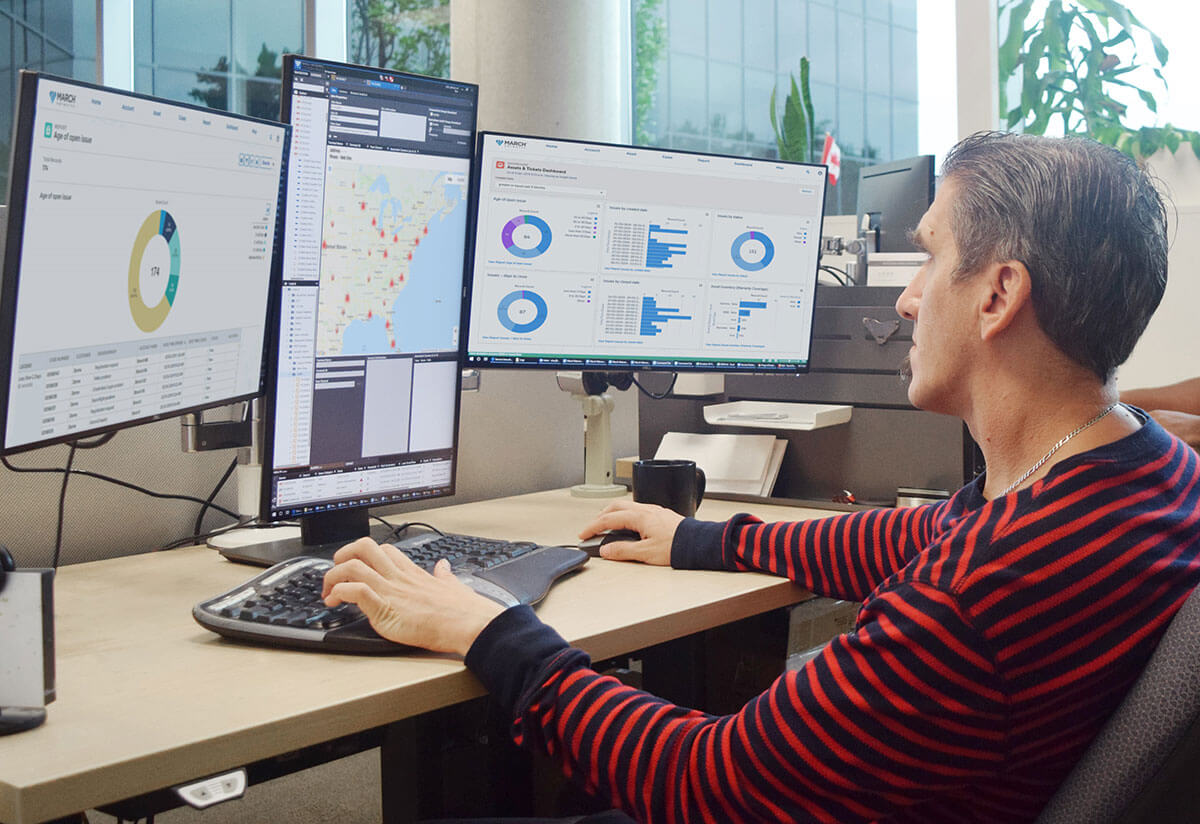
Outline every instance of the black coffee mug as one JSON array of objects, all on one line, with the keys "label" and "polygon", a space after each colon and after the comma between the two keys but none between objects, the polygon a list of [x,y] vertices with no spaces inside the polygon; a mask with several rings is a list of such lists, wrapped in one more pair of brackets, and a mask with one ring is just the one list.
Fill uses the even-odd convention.
[{"label": "black coffee mug", "polygon": [[686,517],[692,517],[701,501],[705,488],[705,474],[692,460],[666,460],[654,459],[635,461],[632,471],[633,499],[637,502],[655,504],[668,508]]}]

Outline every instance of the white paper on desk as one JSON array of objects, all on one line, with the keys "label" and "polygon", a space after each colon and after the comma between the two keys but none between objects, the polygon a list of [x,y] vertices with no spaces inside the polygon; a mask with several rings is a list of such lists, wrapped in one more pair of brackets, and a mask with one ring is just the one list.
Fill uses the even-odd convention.
[{"label": "white paper on desk", "polygon": [[784,454],[787,445],[787,441],[781,438],[777,438],[774,444],[766,478],[764,482],[761,494],[764,498],[771,496],[781,467]]},{"label": "white paper on desk", "polygon": [[734,491],[720,488],[726,482],[751,483],[753,491],[747,494],[759,494],[766,477],[776,439],[775,435],[707,434],[669,432],[664,435],[655,455],[655,459],[692,459],[705,473],[708,487],[716,491]]},{"label": "white paper on desk", "polygon": [[762,478],[751,480],[737,480],[723,479],[709,480],[706,489],[715,492],[769,497],[774,487],[781,465],[787,442],[783,439],[776,439],[773,445],[771,456]]}]

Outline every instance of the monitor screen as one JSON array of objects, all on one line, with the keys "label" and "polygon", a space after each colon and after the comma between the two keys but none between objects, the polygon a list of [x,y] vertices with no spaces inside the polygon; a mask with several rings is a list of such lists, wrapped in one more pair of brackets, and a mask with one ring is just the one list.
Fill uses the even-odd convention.
[{"label": "monitor screen", "polygon": [[255,396],[261,392],[265,333],[281,224],[279,209],[289,133],[287,126],[25,71],[21,77],[11,165],[7,242],[0,299],[0,409],[4,452],[28,449]]},{"label": "monitor screen", "polygon": [[934,156],[924,155],[860,168],[857,198],[857,214],[859,230],[875,229],[875,246],[869,251],[884,252],[909,252],[918,251],[909,239],[909,232],[914,231],[934,197]]},{"label": "monitor screen", "polygon": [[287,199],[281,314],[275,337],[264,418],[263,516],[273,520],[300,517],[308,542],[350,539],[366,532],[367,507],[451,494],[454,490],[460,379],[459,352],[469,187],[474,145],[477,86],[288,55],[284,62],[283,113],[294,129]]},{"label": "monitor screen", "polygon": [[480,366],[540,367],[573,370],[639,370],[799,373],[808,367],[825,187],[825,166],[493,133],[481,133],[466,362]]}]

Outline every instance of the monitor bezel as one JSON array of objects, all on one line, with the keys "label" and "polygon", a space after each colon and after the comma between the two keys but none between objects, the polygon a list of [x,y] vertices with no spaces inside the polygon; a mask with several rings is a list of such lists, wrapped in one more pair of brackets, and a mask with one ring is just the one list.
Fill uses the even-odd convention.
[{"label": "monitor bezel", "polygon": [[[274,464],[276,407],[279,367],[280,324],[283,316],[279,313],[268,333],[268,350],[264,391],[260,410],[262,427],[261,480],[259,499],[259,519],[266,523],[323,516],[327,518],[341,517],[345,513],[365,512],[373,506],[391,506],[451,497],[457,493],[459,454],[459,428],[462,405],[462,354],[464,345],[464,334],[461,316],[466,307],[460,307],[459,341],[456,356],[452,453],[449,486],[442,491],[398,501],[341,505],[337,500],[311,512],[299,514],[275,513],[272,503]],[[472,132],[478,126],[479,88],[478,84],[294,54],[284,54],[282,60],[283,64],[280,101],[280,121],[290,124],[292,112],[292,86],[295,81],[295,65],[297,61],[325,66],[337,70],[386,74],[396,79],[438,83],[470,90],[473,103]],[[468,152],[467,227],[468,237],[464,239],[463,290],[468,272],[469,234],[473,226],[471,207],[471,185],[476,172],[475,151]],[[280,281],[278,287],[281,298],[284,285],[282,275],[284,250],[280,256]],[[286,203],[286,181],[281,195]]]},{"label": "monitor bezel", "polygon": [[[286,179],[292,129],[288,124],[106,86],[43,72],[22,69],[19,76],[18,99],[11,138],[6,241],[0,279],[0,454],[9,455],[81,440],[144,424],[250,400],[261,396],[265,389],[269,331],[277,308],[281,273]],[[258,388],[255,392],[237,394],[217,401],[194,405],[18,445],[7,444],[7,428],[20,269],[27,203],[38,87],[41,80],[45,80],[235,119],[282,130],[280,177],[277,193],[275,231],[267,285],[263,340],[260,354]]]},{"label": "monitor bezel", "polygon": [[[819,268],[815,267],[812,276],[814,295],[812,313],[809,318],[810,355],[802,366],[789,362],[786,368],[768,369],[762,367],[730,369],[698,362],[683,366],[658,364],[649,366],[634,362],[635,358],[610,358],[604,363],[586,364],[541,363],[531,360],[508,363],[498,362],[476,362],[471,360],[469,319],[473,298],[479,201],[482,183],[483,153],[487,140],[498,138],[546,141],[644,151],[659,151],[675,154],[822,169],[823,184],[817,236],[817,243],[823,231],[824,212],[829,192],[827,166],[820,163],[794,161],[622,143],[553,137],[492,130],[478,131],[474,165],[479,172],[472,183],[471,192],[472,224],[468,248],[468,268],[464,283],[465,290],[462,344],[462,363],[466,369],[529,369],[547,371],[648,372],[690,374],[724,374],[792,376],[806,374],[811,370],[813,329],[816,312],[815,290],[817,285]],[[732,359],[722,358],[717,360],[723,362]]]},{"label": "monitor bezel", "polygon": [[[868,203],[863,202],[863,183],[870,180],[898,174],[904,175],[903,183],[912,185],[914,193],[919,183],[925,196],[921,213],[916,215],[918,220],[934,199],[936,184],[936,170],[933,155],[925,154],[859,167],[855,208],[856,224],[860,232],[864,230],[863,219],[869,212],[862,207],[870,205],[871,186],[867,185]],[[916,224],[903,232],[890,231],[885,244],[884,232],[895,219],[896,210],[880,209],[881,225],[876,234],[875,247],[871,252],[904,253],[922,251],[908,241],[907,231],[915,230]],[[892,197],[890,205],[896,206],[897,200]],[[876,196],[883,190],[876,190]]]}]

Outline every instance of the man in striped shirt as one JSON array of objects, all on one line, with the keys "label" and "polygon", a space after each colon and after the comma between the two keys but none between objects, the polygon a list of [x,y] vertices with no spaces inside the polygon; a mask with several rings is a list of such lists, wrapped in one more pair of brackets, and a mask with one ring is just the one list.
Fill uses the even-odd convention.
[{"label": "man in striped shirt", "polygon": [[1132,349],[1165,289],[1166,239],[1164,206],[1146,176],[1123,155],[1089,141],[984,133],[963,141],[947,156],[939,193],[914,235],[929,258],[896,305],[914,323],[909,399],[916,407],[963,417],[987,460],[987,472],[945,502],[915,508],[866,511],[799,523],[764,524],[745,514],[722,524],[683,519],[667,510],[624,502],[613,505],[582,531],[634,528],[643,540],[606,545],[604,557],[685,568],[754,569],[789,576],[818,594],[862,602],[855,631],[835,639],[799,671],[786,673],[735,715],[720,717],[673,705],[600,675],[526,606],[504,610],[462,586],[443,568],[428,576],[396,550],[364,539],[340,550],[325,585],[328,602],[355,601],[383,636],[461,655],[512,717],[515,740],[549,754],[597,795],[639,821],[1015,822],[1033,820],[1135,680],[1173,614],[1200,579],[1200,472],[1196,453],[1136,408],[1118,405],[1114,373]]}]

